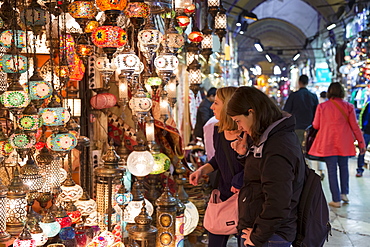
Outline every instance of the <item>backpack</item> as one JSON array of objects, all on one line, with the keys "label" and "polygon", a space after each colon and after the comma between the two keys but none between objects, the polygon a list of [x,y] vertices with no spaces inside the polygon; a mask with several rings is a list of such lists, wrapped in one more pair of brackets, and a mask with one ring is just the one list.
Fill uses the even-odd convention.
[{"label": "backpack", "polygon": [[322,188],[320,176],[316,174],[314,170],[310,169],[306,164],[305,179],[298,207],[297,231],[296,238],[293,242],[292,247],[323,247],[325,240],[328,241],[329,233],[331,236],[331,226],[329,220],[329,209]]}]

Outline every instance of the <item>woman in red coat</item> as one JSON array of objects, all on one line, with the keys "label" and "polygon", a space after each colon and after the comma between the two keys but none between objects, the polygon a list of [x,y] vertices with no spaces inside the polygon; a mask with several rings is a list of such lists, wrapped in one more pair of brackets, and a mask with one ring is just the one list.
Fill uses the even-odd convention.
[{"label": "woman in red coat", "polygon": [[[365,153],[365,143],[360,129],[357,123],[353,105],[343,100],[345,93],[343,88],[340,83],[335,82],[330,84],[327,94],[329,100],[318,105],[313,123],[313,127],[319,130],[314,142],[309,152],[310,155],[324,157],[328,169],[329,183],[333,201],[328,204],[335,207],[341,207],[341,200],[347,203],[349,202],[347,195],[349,192],[349,180],[348,157],[356,155],[354,143],[354,139],[358,140],[358,145],[360,149],[360,154]],[[340,189],[338,183],[337,166],[339,167],[340,183]]]}]

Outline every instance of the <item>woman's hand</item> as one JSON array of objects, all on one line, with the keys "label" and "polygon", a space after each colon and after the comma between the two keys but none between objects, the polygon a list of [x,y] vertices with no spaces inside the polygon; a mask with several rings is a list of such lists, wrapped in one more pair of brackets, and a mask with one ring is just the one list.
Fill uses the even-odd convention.
[{"label": "woman's hand", "polygon": [[249,228],[242,230],[242,234],[241,238],[245,239],[244,244],[244,246],[250,245],[248,246],[253,246],[255,245],[251,242],[250,237],[252,230],[252,228]]},{"label": "woman's hand", "polygon": [[238,189],[233,186],[232,185],[231,189],[230,189],[233,194],[234,192],[234,194],[239,192],[241,190],[239,189]]},{"label": "woman's hand", "polygon": [[242,138],[239,136],[237,136],[237,140],[236,140],[230,144],[234,151],[235,151],[240,155],[245,155],[247,151],[247,133],[244,133],[243,138]]},{"label": "woman's hand", "polygon": [[202,173],[202,169],[201,167],[195,171],[194,172],[190,174],[189,179],[189,183],[193,185],[194,186],[198,185],[199,181],[203,174]]}]

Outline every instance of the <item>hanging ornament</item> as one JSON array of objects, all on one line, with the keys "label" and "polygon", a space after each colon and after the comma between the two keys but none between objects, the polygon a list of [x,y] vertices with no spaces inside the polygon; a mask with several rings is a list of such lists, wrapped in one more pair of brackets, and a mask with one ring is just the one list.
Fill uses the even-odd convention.
[{"label": "hanging ornament", "polygon": [[219,10],[220,2],[220,0],[208,0],[208,11],[214,19],[217,14]]},{"label": "hanging ornament", "polygon": [[152,106],[152,102],[151,98],[148,98],[144,90],[140,85],[135,94],[134,94],[129,102],[129,106],[134,113],[141,116],[147,115],[148,110],[149,112]]},{"label": "hanging ornament", "polygon": [[50,135],[47,139],[47,143],[46,141],[47,146],[50,150],[58,152],[63,151],[69,151],[76,147],[77,143],[77,138],[72,134],[64,127],[60,127],[57,133]]},{"label": "hanging ornament", "polygon": [[42,27],[46,25],[47,20],[46,16],[46,12],[37,1],[38,0],[32,0],[30,5],[21,12],[21,20],[26,26],[30,26],[32,30],[35,35],[40,34]]},{"label": "hanging ornament", "polygon": [[170,77],[173,73],[178,67],[179,63],[177,57],[170,53],[168,49],[166,51],[155,58],[154,63],[155,66],[158,71],[158,73],[162,78],[165,85],[169,81]]},{"label": "hanging ornament", "polygon": [[152,57],[153,59],[154,54],[158,49],[163,38],[163,36],[161,32],[155,27],[151,17],[149,17],[147,23],[144,27],[143,30],[138,33],[138,38],[140,45],[139,47],[141,51],[148,54],[148,58],[147,59],[148,63],[151,63]]},{"label": "hanging ornament", "polygon": [[94,47],[90,42],[90,40],[84,32],[78,39],[75,46],[77,56],[78,54],[79,56],[79,57],[83,59],[84,62],[86,62],[88,57],[92,55],[94,51]]},{"label": "hanging ornament", "polygon": [[124,13],[127,18],[130,18],[130,21],[133,25],[135,29],[140,29],[141,27],[144,23],[146,18],[149,16],[150,12],[150,6],[142,1],[133,1],[128,3],[127,7],[125,8]]},{"label": "hanging ornament", "polygon": [[162,41],[162,46],[167,46],[172,53],[177,53],[184,45],[185,40],[183,36],[184,35],[179,34],[179,32],[175,29],[173,24],[173,20],[171,20],[171,22],[170,26],[168,30],[166,30],[164,37]]},{"label": "hanging ornament", "polygon": [[189,73],[189,77],[190,89],[193,91],[194,95],[197,95],[198,91],[199,93],[201,83],[202,81],[201,72],[200,70],[201,66],[196,58],[195,58],[192,63],[188,66],[187,70]]},{"label": "hanging ornament", "polygon": [[222,43],[222,40],[225,36],[227,32],[227,22],[226,9],[223,8],[222,3],[221,3],[219,12],[217,14],[214,21],[215,23],[215,32],[219,37],[220,43],[220,47]]},{"label": "hanging ornament", "polygon": [[18,127],[26,132],[35,132],[40,128],[42,124],[40,121],[40,117],[36,109],[32,103],[32,101],[25,109],[22,114],[18,118]]},{"label": "hanging ornament", "polygon": [[182,28],[183,31],[185,31],[187,27],[190,23],[190,18],[188,16],[184,15],[180,15],[176,17],[177,22],[179,27]]},{"label": "hanging ornament", "polygon": [[28,60],[25,56],[21,55],[16,55],[6,54],[1,57],[0,58],[0,71],[4,72],[5,73],[23,73],[27,71],[28,69]]},{"label": "hanging ornament", "polygon": [[9,48],[14,44],[16,48],[25,48],[26,46],[26,33],[22,30],[14,30],[16,31],[10,30],[4,30],[0,35],[0,45],[5,46],[3,47]]},{"label": "hanging ornament", "polygon": [[54,93],[51,97],[50,103],[48,104],[47,108],[44,108],[40,110],[40,117],[41,115],[43,125],[50,126],[56,126],[63,125],[68,122],[70,118],[70,114],[68,110],[61,106],[60,99],[57,99],[57,97]]},{"label": "hanging ornament", "polygon": [[105,55],[97,58],[95,63],[95,67],[102,75],[104,82],[104,88],[108,88],[110,78],[116,70],[117,69],[112,59],[110,59]]},{"label": "hanging ornament", "polygon": [[19,74],[8,74],[8,78],[7,78],[9,86],[7,90],[1,96],[1,100],[3,105],[18,115],[22,112],[25,107],[30,103],[30,100],[28,94],[23,88],[20,84],[18,78],[19,78]]},{"label": "hanging ornament", "polygon": [[206,17],[206,22],[204,27],[202,30],[203,35],[203,39],[201,42],[201,49],[202,47],[201,54],[203,55],[207,62],[208,63],[210,56],[213,52],[212,50],[213,44],[213,38],[212,33],[213,31],[209,28],[207,20],[207,18]]},{"label": "hanging ornament", "polygon": [[191,42],[196,43],[200,43],[203,39],[203,34],[199,31],[192,31],[188,36],[188,38]]},{"label": "hanging ornament", "polygon": [[32,100],[42,100],[48,98],[52,94],[53,90],[51,84],[43,79],[37,69],[34,73],[29,80],[29,87],[28,85],[30,98]]},{"label": "hanging ornament", "polygon": [[69,14],[73,17],[83,30],[85,30],[86,26],[90,19],[94,18],[97,14],[97,10],[95,6],[94,1],[89,0],[85,0],[83,1],[75,1],[70,4],[69,3],[68,10]]}]

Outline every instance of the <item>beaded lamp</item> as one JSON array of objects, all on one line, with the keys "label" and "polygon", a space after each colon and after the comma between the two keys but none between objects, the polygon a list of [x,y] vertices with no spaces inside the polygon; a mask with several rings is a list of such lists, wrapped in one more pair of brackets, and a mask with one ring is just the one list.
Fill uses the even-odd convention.
[{"label": "beaded lamp", "polygon": [[56,236],[59,232],[61,228],[61,226],[55,219],[53,215],[49,212],[42,218],[42,219],[40,223],[39,224],[43,231],[47,237],[52,237]]},{"label": "beaded lamp", "polygon": [[10,110],[14,111],[17,115],[18,114],[30,103],[30,100],[27,92],[23,90],[23,88],[20,84],[18,79],[20,74],[16,73],[18,74],[8,74],[8,78],[7,78],[9,86],[5,92],[1,95],[1,99],[4,106]]},{"label": "beaded lamp", "polygon": [[4,47],[9,48],[14,44],[16,48],[25,48],[26,46],[26,33],[22,30],[14,30],[16,31],[10,30],[4,30],[0,35],[0,45]]},{"label": "beaded lamp", "polygon": [[22,180],[19,176],[18,168],[16,168],[13,175],[14,176],[8,188],[6,210],[7,214],[6,215],[6,228],[9,233],[13,236],[19,235],[24,227],[26,219],[27,213],[26,208],[27,210],[27,205],[26,194],[28,189],[26,185],[22,181]]},{"label": "beaded lamp", "polygon": [[22,114],[17,118],[18,126],[20,129],[26,132],[31,132],[35,133],[41,126],[40,118],[38,113],[32,102],[24,109],[24,110]]},{"label": "beaded lamp", "polygon": [[6,230],[6,205],[7,201],[6,197],[8,189],[7,188],[2,182],[1,178],[0,180],[0,242],[4,242],[10,239],[11,237],[11,236]]},{"label": "beaded lamp", "polygon": [[42,119],[43,125],[50,126],[56,126],[63,125],[68,122],[70,118],[70,114],[68,110],[63,107],[62,106],[60,102],[58,102],[57,97],[55,94],[53,94],[49,103],[47,107],[40,110],[40,115]]},{"label": "beaded lamp", "polygon": [[30,78],[28,82],[29,95],[31,100],[42,100],[48,98],[52,94],[53,90],[53,89],[50,83],[44,80],[40,75],[38,70],[35,70],[33,75]]},{"label": "beaded lamp", "polygon": [[151,17],[149,17],[146,24],[143,29],[138,34],[138,40],[140,45],[139,48],[142,52],[148,53],[148,62],[150,63],[152,58],[154,54],[158,49],[163,38],[163,36],[161,32],[156,28],[153,22]]},{"label": "beaded lamp", "polygon": [[31,27],[32,30],[34,34],[39,34],[42,28],[42,27],[46,25],[47,18],[46,17],[46,11],[42,9],[41,5],[36,1],[38,0],[32,0],[29,6],[22,11],[20,17],[21,17],[21,21],[27,26]]},{"label": "beaded lamp", "polygon": [[149,110],[150,112],[150,110],[152,106],[152,102],[151,98],[148,98],[143,89],[140,84],[138,89],[136,93],[134,94],[129,102],[129,106],[134,113],[138,115],[142,115],[142,116],[146,115]]},{"label": "beaded lamp", "polygon": [[144,23],[146,18],[149,16],[150,12],[150,6],[143,1],[141,0],[137,1],[130,1],[124,11],[125,16],[129,18],[135,29],[140,29],[141,27]]},{"label": "beaded lamp", "polygon": [[13,243],[13,247],[36,247],[36,241],[33,239],[32,238],[31,234],[29,231],[27,226],[25,226],[21,231],[19,237],[15,239]]},{"label": "beaded lamp", "polygon": [[103,26],[98,27],[92,32],[91,37],[92,41],[97,47],[102,48],[105,53],[106,53],[109,60],[113,59],[113,54],[116,52],[117,48],[121,47],[125,45],[127,40],[127,33],[121,28],[117,26],[113,26],[108,24],[104,24]]}]

